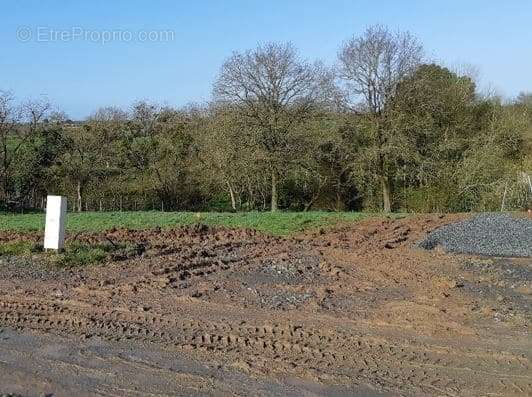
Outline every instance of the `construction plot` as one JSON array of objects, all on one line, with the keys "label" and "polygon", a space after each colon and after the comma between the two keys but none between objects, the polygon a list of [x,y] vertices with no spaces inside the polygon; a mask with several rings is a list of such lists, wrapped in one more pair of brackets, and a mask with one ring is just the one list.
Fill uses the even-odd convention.
[{"label": "construction plot", "polygon": [[[446,244],[425,244],[426,250],[418,245],[433,230],[453,230],[449,224],[466,219],[463,215],[441,216],[430,215],[393,219],[371,219],[287,238],[275,237],[248,230],[233,230],[200,226],[167,230],[132,231],[114,230],[104,233],[81,233],[69,238],[80,244],[109,244],[119,247],[103,264],[66,268],[49,265],[42,254],[0,257],[0,326],[5,329],[0,347],[0,393],[80,395],[102,394],[121,395],[164,394],[203,395],[249,394],[260,395],[460,395],[532,395],[532,259],[522,253],[521,258],[485,257],[445,253]],[[0,241],[39,241],[38,233],[0,234]]]}]

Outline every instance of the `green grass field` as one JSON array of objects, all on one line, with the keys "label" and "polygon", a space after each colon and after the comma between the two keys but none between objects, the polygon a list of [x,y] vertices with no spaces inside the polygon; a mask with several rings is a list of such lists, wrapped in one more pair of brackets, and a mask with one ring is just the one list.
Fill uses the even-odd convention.
[{"label": "green grass field", "polygon": [[[325,226],[330,226],[339,222],[353,222],[372,215],[368,213],[344,212],[280,212],[276,213],[264,212],[230,213],[155,212],[89,212],[85,213],[69,213],[67,217],[67,231],[102,231],[114,228],[145,229],[159,226],[163,228],[201,223],[214,226],[224,226],[232,228],[249,228],[276,235],[284,235]],[[0,230],[24,231],[37,230],[44,230],[44,214],[38,213],[32,214],[0,214]]]}]

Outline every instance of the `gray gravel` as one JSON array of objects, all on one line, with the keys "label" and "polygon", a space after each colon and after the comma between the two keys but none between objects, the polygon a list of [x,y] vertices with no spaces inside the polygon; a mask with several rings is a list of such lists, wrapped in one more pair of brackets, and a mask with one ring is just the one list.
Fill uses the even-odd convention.
[{"label": "gray gravel", "polygon": [[532,257],[532,220],[524,217],[515,217],[507,213],[484,213],[467,220],[447,225],[437,229],[431,233],[419,244],[422,248],[430,250],[440,245],[445,251],[449,252],[502,257]]}]

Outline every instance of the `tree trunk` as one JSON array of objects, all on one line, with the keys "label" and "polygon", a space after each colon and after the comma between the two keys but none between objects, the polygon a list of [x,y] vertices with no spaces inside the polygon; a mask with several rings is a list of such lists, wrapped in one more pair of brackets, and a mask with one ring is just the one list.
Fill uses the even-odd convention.
[{"label": "tree trunk", "polygon": [[343,206],[343,203],[340,190],[337,188],[335,196],[335,211],[341,211]]},{"label": "tree trunk", "polygon": [[77,186],[77,208],[78,212],[82,212],[83,208],[82,207],[82,192],[81,183],[82,182],[78,181]]},{"label": "tree trunk", "polygon": [[380,176],[382,192],[383,206],[383,210],[386,214],[387,213],[391,212],[391,190],[389,180],[390,179],[386,176]]},{"label": "tree trunk", "polygon": [[7,139],[3,138],[3,157],[1,177],[2,177],[2,194],[1,198],[5,200],[5,204],[7,205],[8,199],[8,158]]},{"label": "tree trunk", "polygon": [[277,170],[273,169],[272,172],[271,180],[272,184],[271,189],[271,212],[276,212],[278,209],[278,177]]},{"label": "tree trunk", "polygon": [[385,155],[383,153],[383,148],[385,142],[382,129],[384,122],[380,114],[377,119],[377,134],[378,152],[378,169],[379,177],[381,184],[383,207],[383,211],[387,213],[391,212],[391,189],[390,182],[387,171]]},{"label": "tree trunk", "polygon": [[230,195],[231,202],[231,206],[234,212],[235,210],[236,212],[236,200],[234,191],[230,182],[228,181],[227,183]]}]

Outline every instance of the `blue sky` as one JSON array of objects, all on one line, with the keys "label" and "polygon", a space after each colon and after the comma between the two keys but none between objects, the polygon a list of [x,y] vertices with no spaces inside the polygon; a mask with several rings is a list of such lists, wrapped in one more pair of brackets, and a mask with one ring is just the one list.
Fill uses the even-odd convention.
[{"label": "blue sky", "polygon": [[[146,99],[177,106],[209,100],[212,83],[223,61],[232,51],[253,48],[258,42],[275,41],[292,41],[306,59],[318,58],[329,64],[333,63],[341,43],[352,35],[361,33],[366,26],[377,23],[386,25],[393,29],[409,30],[423,41],[428,57],[451,66],[474,65],[479,71],[482,85],[510,98],[521,91],[532,91],[532,2],[524,0],[518,1],[391,1],[294,1],[284,0],[254,1],[236,0],[214,1],[118,0],[112,1],[94,0],[82,2],[50,0],[46,1],[4,0],[2,6],[0,33],[0,89],[12,90],[20,99],[45,95],[58,107],[76,119],[84,118],[100,106],[113,105],[126,107],[137,99]],[[174,31],[173,40],[143,41],[139,39],[140,32],[162,31]],[[62,31],[83,35],[92,34],[95,41],[78,37],[65,40],[49,40],[51,35]],[[96,35],[111,31],[126,32],[126,40],[117,39],[103,44]],[[17,33],[24,32],[28,28],[31,35],[28,41],[18,40]]]}]

